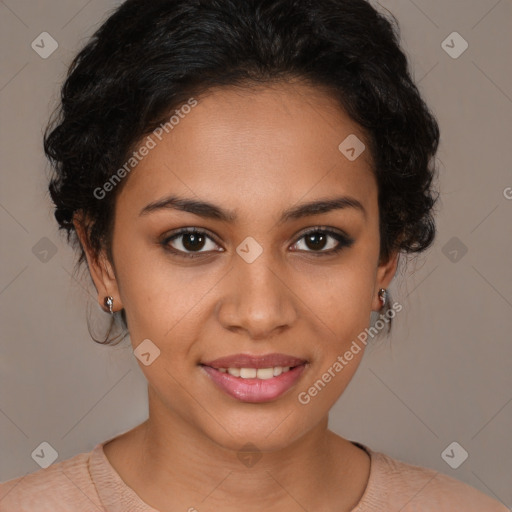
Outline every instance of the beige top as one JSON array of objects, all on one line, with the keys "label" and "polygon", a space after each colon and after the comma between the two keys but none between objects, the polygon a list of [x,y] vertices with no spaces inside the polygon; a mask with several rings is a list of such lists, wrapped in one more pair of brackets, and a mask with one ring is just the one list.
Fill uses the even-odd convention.
[{"label": "beige top", "polygon": [[[78,454],[73,457],[36,471],[0,484],[0,512],[159,512],[143,501],[121,478],[110,463],[102,449],[108,440],[96,445],[91,452]],[[359,503],[351,512],[510,512],[505,506],[474,488],[439,472],[399,461],[359,443],[352,442],[369,452],[371,459],[370,475],[366,489]]]}]

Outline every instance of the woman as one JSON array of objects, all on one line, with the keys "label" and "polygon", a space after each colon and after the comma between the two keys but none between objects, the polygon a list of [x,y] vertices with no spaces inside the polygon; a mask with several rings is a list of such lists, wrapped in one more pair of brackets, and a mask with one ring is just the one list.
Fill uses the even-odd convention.
[{"label": "woman", "polygon": [[390,325],[401,305],[392,301],[387,291],[396,271],[399,255],[422,252],[434,241],[434,158],[439,140],[439,127],[413,84],[392,23],[363,1],[231,0],[128,0],[113,13],[74,60],[62,91],[62,108],[45,137],[45,149],[56,170],[49,186],[58,223],[76,245],[80,262],[87,262],[102,308],[123,323],[148,384],[149,416],[146,422],[81,454],[1,485],[0,510],[103,511],[358,511],[504,511],[504,506],[472,487],[429,469],[410,465],[339,436],[328,429],[328,412],[352,379],[363,356],[371,312],[380,312],[380,327]]}]

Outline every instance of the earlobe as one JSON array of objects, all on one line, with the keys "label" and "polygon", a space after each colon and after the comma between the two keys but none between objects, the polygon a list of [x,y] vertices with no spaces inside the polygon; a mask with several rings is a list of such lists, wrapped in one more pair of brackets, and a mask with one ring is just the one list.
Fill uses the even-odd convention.
[{"label": "earlobe", "polygon": [[111,263],[108,259],[103,249],[98,255],[91,249],[86,231],[86,226],[81,215],[76,215],[73,221],[78,238],[85,254],[90,274],[98,294],[98,301],[103,310],[108,311],[105,300],[108,297],[112,298],[115,310],[118,310],[123,308],[119,293],[116,277]]},{"label": "earlobe", "polygon": [[[387,290],[396,272],[398,265],[400,252],[398,251],[392,253],[386,262],[381,263],[378,268],[376,278],[374,293],[374,297],[372,305],[372,310],[376,311],[380,311],[383,306],[382,297],[387,298],[388,295]],[[384,292],[380,292],[380,290],[384,290]]]}]

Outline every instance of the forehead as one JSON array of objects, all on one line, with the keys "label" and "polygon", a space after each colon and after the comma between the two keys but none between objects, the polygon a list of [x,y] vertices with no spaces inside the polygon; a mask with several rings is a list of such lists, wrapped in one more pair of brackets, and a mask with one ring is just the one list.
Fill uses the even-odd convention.
[{"label": "forehead", "polygon": [[[372,164],[364,132],[343,111],[334,98],[316,88],[304,85],[276,84],[252,89],[230,87],[211,90],[205,95],[195,98],[197,102],[192,108],[179,109],[166,131],[160,130],[159,136],[150,135],[155,143],[130,174],[118,199],[121,204],[138,207],[172,193],[224,203],[229,202],[230,209],[260,211],[263,206],[271,210],[285,203],[295,203],[301,199],[308,200],[338,192],[356,196],[371,210],[371,203],[377,196]],[[348,136],[350,141],[358,140],[367,147],[355,160],[350,160],[338,147]]]}]

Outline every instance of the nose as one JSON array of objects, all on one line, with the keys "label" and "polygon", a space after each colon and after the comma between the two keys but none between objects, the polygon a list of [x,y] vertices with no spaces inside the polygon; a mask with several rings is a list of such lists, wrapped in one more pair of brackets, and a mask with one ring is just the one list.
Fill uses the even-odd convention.
[{"label": "nose", "polygon": [[234,266],[228,274],[226,291],[217,306],[218,321],[229,331],[244,333],[252,339],[256,340],[267,339],[290,328],[296,320],[297,316],[296,302],[298,300],[284,274],[281,269],[267,258],[264,251],[259,258],[251,263],[247,263],[241,258],[235,259]]}]

